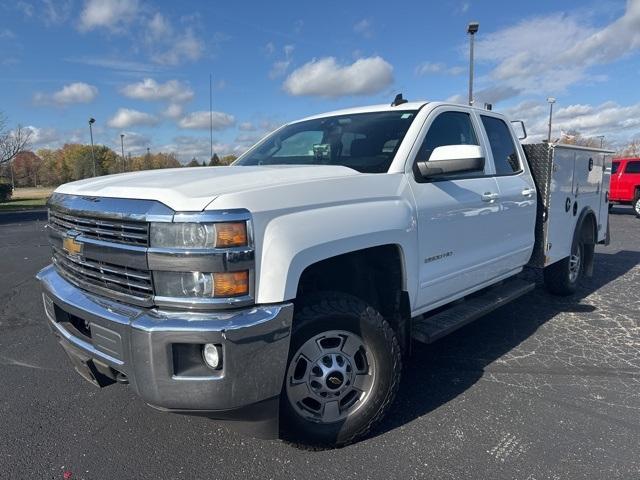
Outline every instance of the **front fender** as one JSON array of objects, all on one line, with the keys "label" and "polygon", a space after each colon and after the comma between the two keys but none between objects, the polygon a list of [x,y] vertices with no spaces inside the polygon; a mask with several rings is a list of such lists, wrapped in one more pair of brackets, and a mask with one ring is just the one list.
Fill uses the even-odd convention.
[{"label": "front fender", "polygon": [[[392,244],[400,247],[403,261],[404,285],[417,285],[417,265],[411,252],[416,252],[417,244],[416,220],[409,202],[400,198],[370,200],[365,202],[323,206],[285,214],[270,220],[265,227],[261,254],[256,270],[257,286],[256,303],[275,303],[295,298],[301,273],[309,266],[317,262],[342,254],[370,247]],[[408,292],[412,299],[415,292]]]}]

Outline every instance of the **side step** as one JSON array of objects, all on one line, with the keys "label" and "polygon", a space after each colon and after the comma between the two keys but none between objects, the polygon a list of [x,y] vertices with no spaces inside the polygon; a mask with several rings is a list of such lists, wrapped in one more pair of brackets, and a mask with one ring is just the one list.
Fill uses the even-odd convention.
[{"label": "side step", "polygon": [[412,338],[423,343],[431,343],[439,339],[519,297],[535,289],[535,283],[516,278],[486,289],[470,296],[438,313],[415,318],[412,322]]}]

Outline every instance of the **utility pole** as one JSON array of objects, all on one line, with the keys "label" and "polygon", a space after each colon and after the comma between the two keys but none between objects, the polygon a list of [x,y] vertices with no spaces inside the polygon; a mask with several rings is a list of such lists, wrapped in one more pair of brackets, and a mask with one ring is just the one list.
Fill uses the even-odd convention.
[{"label": "utility pole", "polygon": [[550,106],[549,118],[548,127],[548,143],[551,143],[551,139],[552,121],[553,109],[553,105],[556,101],[557,100],[553,97],[548,97],[547,100]]},{"label": "utility pole", "polygon": [[210,161],[213,156],[213,122],[212,99],[212,74],[210,74],[209,91],[210,95],[210,99],[209,105],[210,109],[209,114],[210,112],[210,155],[209,159]]},{"label": "utility pole", "polygon": [[122,170],[123,172],[126,170],[125,167],[125,162],[124,147],[123,140],[125,136],[125,134],[120,134],[121,142],[122,163]]},{"label": "utility pole", "polygon": [[473,92],[474,68],[474,39],[475,35],[478,31],[479,27],[479,22],[469,22],[467,29],[467,33],[469,34],[470,42],[469,69],[469,83],[468,102],[471,107],[474,103]]},{"label": "utility pole", "polygon": [[96,165],[94,149],[94,144],[93,140],[92,127],[93,123],[95,123],[95,119],[91,117],[88,121],[89,125],[91,144],[91,149],[93,165],[93,177],[97,176],[96,175]]}]

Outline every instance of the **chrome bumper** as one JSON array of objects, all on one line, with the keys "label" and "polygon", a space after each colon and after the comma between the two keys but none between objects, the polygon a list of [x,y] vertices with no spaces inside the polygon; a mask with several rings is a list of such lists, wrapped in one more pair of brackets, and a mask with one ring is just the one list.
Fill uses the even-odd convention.
[{"label": "chrome bumper", "polygon": [[[88,293],[74,286],[61,277],[51,265],[39,272],[37,277],[42,284],[46,315],[50,326],[68,352],[72,351],[123,374],[134,389],[149,405],[162,409],[196,413],[237,410],[263,401],[277,399],[280,393],[288,356],[293,307],[290,303],[247,308],[240,310],[207,312],[163,311],[130,306]],[[222,346],[222,366],[220,370],[210,370],[195,353],[206,342]],[[73,328],[67,328],[59,317],[66,314],[85,322],[90,332],[88,336],[81,335]]]}]

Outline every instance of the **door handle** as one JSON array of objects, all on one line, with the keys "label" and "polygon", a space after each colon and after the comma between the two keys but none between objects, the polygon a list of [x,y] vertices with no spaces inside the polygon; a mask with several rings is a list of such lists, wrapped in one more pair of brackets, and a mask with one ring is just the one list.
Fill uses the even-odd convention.
[{"label": "door handle", "polygon": [[531,188],[526,188],[522,190],[522,196],[527,197],[528,197],[532,196],[535,192],[535,190]]},{"label": "door handle", "polygon": [[500,198],[499,194],[490,192],[485,192],[485,193],[481,195],[481,197],[482,201],[487,202],[492,202]]}]

